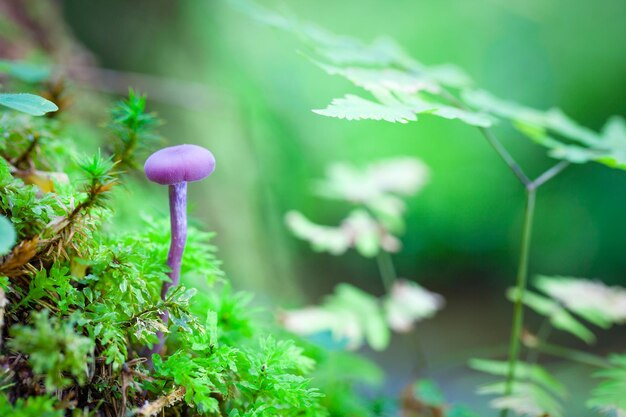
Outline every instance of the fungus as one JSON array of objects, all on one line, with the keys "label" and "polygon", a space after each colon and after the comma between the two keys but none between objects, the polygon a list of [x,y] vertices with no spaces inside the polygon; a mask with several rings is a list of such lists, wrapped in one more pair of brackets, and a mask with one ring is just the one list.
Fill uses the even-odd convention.
[{"label": "fungus", "polygon": [[[204,179],[214,171],[215,165],[215,159],[210,151],[202,147],[195,145],[184,144],[178,146],[166,147],[152,154],[146,161],[144,167],[145,176],[151,181],[163,185],[168,185],[169,191],[170,218],[171,224],[171,238],[167,261],[170,271],[170,282],[164,282],[161,291],[161,297],[164,301],[169,288],[179,284],[182,259],[187,235],[187,218],[186,207],[187,183]],[[151,353],[159,352],[164,344],[164,333],[158,332],[159,344],[152,348]],[[169,316],[167,311],[161,315],[163,322],[167,324]]]}]

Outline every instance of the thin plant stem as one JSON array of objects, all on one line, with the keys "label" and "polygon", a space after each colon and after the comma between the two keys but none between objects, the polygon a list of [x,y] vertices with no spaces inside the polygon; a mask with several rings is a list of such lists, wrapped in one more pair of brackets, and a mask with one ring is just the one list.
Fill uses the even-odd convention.
[{"label": "thin plant stem", "polygon": [[547,343],[538,343],[533,349],[550,355],[593,367],[602,368],[611,368],[611,364],[603,358],[589,353],[573,349]]},{"label": "thin plant stem", "polygon": [[[520,258],[518,266],[516,282],[517,291],[522,295],[525,290],[527,281],[529,257],[536,197],[536,190],[564,170],[569,165],[569,161],[561,161],[543,173],[534,180],[530,180],[521,167],[499,140],[492,130],[484,127],[479,127],[480,132],[525,188],[526,194],[526,200],[523,231],[520,252]],[[521,296],[515,301],[512,330],[509,349],[509,366],[505,388],[505,394],[508,395],[512,392],[516,366],[520,352],[524,310]],[[442,95],[453,105],[464,110],[468,110],[467,106],[453,95],[444,89]],[[509,409],[503,409],[499,417],[507,417]]]},{"label": "thin plant stem", "polygon": [[[517,162],[502,144],[493,131],[484,127],[478,127],[479,130],[488,142],[496,152],[518,179],[524,187],[528,187],[532,182]],[[444,89],[441,93],[443,97],[456,107],[463,110],[471,110],[461,101],[448,91]]]},{"label": "thin plant stem", "polygon": [[[531,241],[533,220],[534,216],[536,191],[532,188],[527,188],[522,240],[516,282],[516,286],[518,294],[523,294],[526,287],[530,247]],[[518,297],[514,305],[513,323],[510,341],[509,354],[509,366],[505,388],[505,395],[510,395],[513,389],[513,384],[515,376],[515,372],[520,350],[524,311],[523,304],[523,297]],[[506,417],[508,414],[508,409],[504,409],[499,416]]]},{"label": "thin plant stem", "polygon": [[561,161],[555,165],[551,168],[547,170],[528,185],[535,190],[557,175],[570,165],[570,161]]},{"label": "thin plant stem", "polygon": [[386,291],[389,292],[392,288],[395,281],[397,277],[394,265],[391,256],[388,252],[381,250],[377,256],[377,262],[379,270],[380,276]]},{"label": "thin plant stem", "polygon": [[492,131],[486,128],[480,127],[479,129],[487,141],[506,164],[522,184],[527,188],[532,182],[519,165],[501,143]]},{"label": "thin plant stem", "polygon": [[[377,262],[382,282],[387,293],[392,291],[394,283],[397,279],[397,275],[392,258],[389,252],[383,251],[381,250],[377,256]],[[412,338],[420,369],[424,370],[428,368],[428,362],[426,354],[421,344],[418,339]]]}]

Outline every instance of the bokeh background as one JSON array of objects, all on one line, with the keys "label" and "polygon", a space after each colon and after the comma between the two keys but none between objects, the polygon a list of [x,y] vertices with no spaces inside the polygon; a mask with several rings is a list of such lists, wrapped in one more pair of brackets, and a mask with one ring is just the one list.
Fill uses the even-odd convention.
[{"label": "bokeh background", "polygon": [[[383,293],[375,263],[352,253],[339,257],[312,252],[307,244],[293,238],[284,225],[284,213],[297,208],[319,223],[337,224],[347,207],[321,200],[311,193],[312,181],[322,176],[328,163],[340,160],[360,165],[389,157],[407,155],[421,158],[431,169],[432,181],[417,197],[410,199],[403,251],[393,257],[400,275],[445,295],[448,307],[433,319],[420,324],[414,334],[395,337],[390,350],[381,354],[365,352],[385,367],[389,377],[388,392],[396,392],[417,375],[439,379],[451,400],[464,400],[485,411],[486,401],[473,395],[474,384],[483,380],[463,367],[471,356],[504,355],[512,308],[504,298],[504,289],[513,283],[523,209],[523,189],[475,129],[453,121],[423,117],[419,122],[402,125],[371,121],[349,122],[317,116],[310,109],[325,107],[331,99],[356,90],[347,81],[326,74],[298,53],[299,43],[289,34],[258,24],[220,0],[91,0],[55,1],[62,11],[55,18],[89,56],[88,65],[100,68],[101,83],[83,82],[77,91],[95,91],[116,96],[130,84],[150,96],[149,105],[168,122],[161,130],[171,143],[198,143],[215,153],[219,168],[209,180],[191,187],[194,217],[218,234],[216,240],[225,270],[238,288],[254,291],[265,304],[291,307],[317,302],[339,282],[348,282],[378,295]],[[557,106],[589,128],[599,129],[611,114],[626,114],[626,3],[622,0],[293,0],[264,3],[335,31],[370,40],[382,34],[391,36],[424,64],[452,63],[465,69],[480,86],[498,95],[541,108]],[[597,278],[611,284],[626,284],[626,174],[594,163],[570,168],[539,191],[530,272]],[[552,164],[544,152],[511,129],[500,126],[500,137],[532,177]],[[554,361],[550,368],[571,383],[572,399],[589,391],[589,369],[566,366]],[[136,211],[164,212],[158,197],[164,190],[144,186],[144,207],[121,207],[119,217],[130,224]],[[601,353],[625,349],[624,329],[602,334],[595,349]],[[574,401],[566,414],[572,417],[589,415]],[[420,362],[414,350],[418,340],[429,363]],[[558,335],[554,338],[581,347],[574,339]],[[530,313],[527,321],[531,327],[540,321]]]}]

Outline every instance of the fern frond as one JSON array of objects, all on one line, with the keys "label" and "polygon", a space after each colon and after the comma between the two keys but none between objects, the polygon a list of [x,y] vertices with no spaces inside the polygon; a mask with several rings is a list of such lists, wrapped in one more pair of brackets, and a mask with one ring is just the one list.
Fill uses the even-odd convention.
[{"label": "fern frond", "polygon": [[368,100],[352,94],[348,94],[343,98],[334,99],[325,109],[317,109],[312,112],[325,116],[349,120],[382,120],[394,123],[397,122],[402,124],[417,120],[416,113],[408,106],[400,104],[383,104]]},{"label": "fern frond", "polygon": [[[539,365],[522,362],[518,362],[516,368],[516,376],[511,394],[506,392],[507,385],[504,381],[485,385],[479,388],[477,392],[483,395],[496,395],[497,397],[490,403],[493,408],[512,410],[520,416],[535,417],[546,414],[552,417],[563,417],[561,401],[566,397],[566,388],[547,371]],[[478,359],[471,359],[468,365],[474,369],[492,375],[503,377],[508,376],[509,362]]]},{"label": "fern frond", "polygon": [[535,286],[573,312],[594,324],[605,329],[610,327],[614,324],[621,324],[626,323],[626,288],[618,286],[608,286],[600,281],[581,278],[539,276],[536,281]]},{"label": "fern frond", "polygon": [[[548,318],[552,326],[557,329],[569,332],[589,344],[595,342],[596,338],[592,332],[575,318],[559,303],[551,299],[532,292],[533,291],[525,290],[522,296],[522,302],[536,312]],[[507,292],[507,297],[514,302],[519,299],[520,295],[516,288],[510,288]]]},{"label": "fern frond", "polygon": [[592,392],[590,400],[587,402],[587,406],[605,413],[608,416],[619,416],[626,415],[626,353],[619,355],[612,355],[608,360],[614,366],[609,369],[601,370],[594,373],[594,377],[604,379]]}]

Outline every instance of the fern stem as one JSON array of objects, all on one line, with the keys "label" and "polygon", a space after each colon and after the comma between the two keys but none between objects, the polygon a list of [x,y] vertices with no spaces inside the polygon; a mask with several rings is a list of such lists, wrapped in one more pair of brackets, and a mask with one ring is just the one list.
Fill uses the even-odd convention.
[{"label": "fern stem", "polygon": [[589,353],[543,342],[544,343],[539,343],[533,347],[536,351],[545,353],[552,356],[561,358],[589,366],[599,368],[612,368],[611,364],[603,358]]},{"label": "fern stem", "polygon": [[569,161],[561,161],[555,165],[551,168],[547,170],[530,183],[528,186],[536,190],[541,186],[560,173],[571,164]]},{"label": "fern stem", "polygon": [[[525,290],[527,281],[529,257],[533,220],[535,208],[536,189],[528,187],[526,190],[526,198],[523,229],[516,283],[516,287],[519,294],[523,294]],[[509,350],[509,367],[507,375],[505,390],[505,395],[510,395],[513,389],[516,365],[519,358],[524,311],[523,306],[523,297],[518,297],[514,305],[514,309],[512,329]],[[505,409],[500,413],[501,417],[506,417],[509,411]]]},{"label": "fern stem", "polygon": [[389,253],[383,250],[380,250],[377,256],[377,262],[380,275],[382,281],[385,289],[388,293],[392,288],[397,276],[393,261]]},{"label": "fern stem", "polygon": [[[482,127],[477,127],[487,141],[509,168],[526,189],[533,183],[525,173],[522,168],[502,144],[493,131],[488,128]],[[465,104],[448,91],[444,89],[441,93],[442,97],[449,101],[452,105],[462,110],[471,111]]]},{"label": "fern stem", "polygon": [[520,166],[501,143],[490,129],[480,127],[479,129],[487,141],[506,164],[522,184],[527,188],[532,182],[524,172]]},{"label": "fern stem", "polygon": [[[530,180],[521,167],[499,140],[492,130],[483,127],[479,127],[480,132],[525,188],[526,194],[524,221],[516,283],[517,291],[521,294],[525,292],[527,282],[530,247],[537,189],[563,171],[570,163],[566,161],[561,161],[541,174],[534,180]],[[519,297],[514,304],[514,309],[512,329],[509,348],[509,366],[505,388],[505,395],[511,395],[515,376],[515,370],[520,353],[524,311],[523,297]],[[468,110],[467,106],[448,91],[444,90],[442,94],[452,105],[464,110]],[[500,413],[500,417],[507,417],[509,410],[504,408]]]}]

